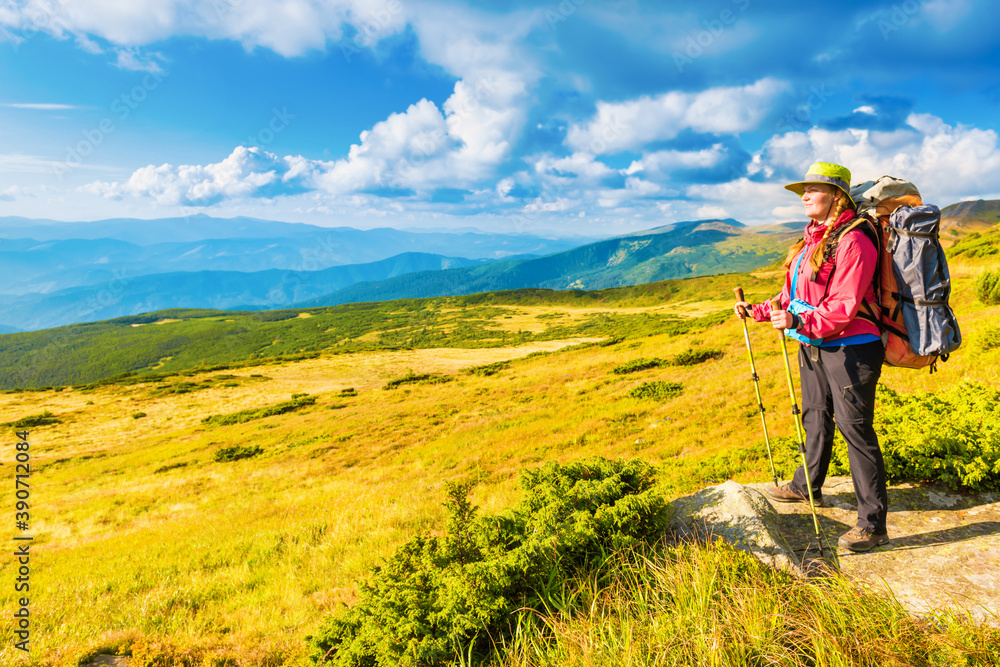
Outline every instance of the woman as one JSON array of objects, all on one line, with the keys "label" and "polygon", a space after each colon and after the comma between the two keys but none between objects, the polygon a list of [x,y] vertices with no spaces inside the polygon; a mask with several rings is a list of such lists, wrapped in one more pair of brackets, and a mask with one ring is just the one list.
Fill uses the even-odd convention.
[{"label": "woman", "polygon": [[[883,458],[873,426],[875,392],[885,354],[878,327],[867,314],[876,302],[873,280],[878,260],[878,251],[859,225],[854,203],[849,194],[851,174],[844,166],[827,163],[814,163],[803,180],[785,187],[799,195],[810,221],[802,240],[791,249],[784,264],[788,272],[778,301],[782,310],[773,310],[770,301],[752,306],[745,302],[737,302],[736,313],[742,319],[741,307],[749,309],[755,322],[770,321],[775,328],[800,341],[799,357],[806,456],[815,505],[822,505],[822,490],[831,458],[835,424],[847,442],[850,467],[858,506],[858,524],[839,539],[840,546],[861,552],[888,542],[886,519],[888,503]],[[766,492],[774,502],[808,502],[805,472],[800,465],[790,483]]]}]

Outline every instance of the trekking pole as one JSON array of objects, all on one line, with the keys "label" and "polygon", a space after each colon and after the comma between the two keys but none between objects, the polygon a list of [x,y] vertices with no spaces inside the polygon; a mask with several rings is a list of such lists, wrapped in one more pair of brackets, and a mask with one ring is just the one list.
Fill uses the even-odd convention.
[{"label": "trekking pole", "polygon": [[[798,448],[800,453],[807,486],[809,500],[815,531],[819,545],[820,555],[824,556],[823,544],[824,540],[818,521],[811,484],[811,478],[806,457],[801,412],[797,404],[789,362],[784,332],[779,329],[778,334],[783,355],[789,391],[793,406],[792,412],[794,417],[798,441]],[[777,296],[771,300],[772,310],[781,310],[779,301]]]},{"label": "trekking pole", "polygon": [[[743,316],[742,320],[743,324],[745,341],[749,356],[753,382],[755,390],[765,441],[766,448],[774,485],[778,487],[778,482],[771,451],[765,417],[765,409],[763,405],[759,385],[759,377],[756,370],[754,358],[750,342],[746,320],[748,313],[745,308],[739,307]],[[745,301],[744,294],[741,287],[736,287],[734,291],[739,302]]]}]

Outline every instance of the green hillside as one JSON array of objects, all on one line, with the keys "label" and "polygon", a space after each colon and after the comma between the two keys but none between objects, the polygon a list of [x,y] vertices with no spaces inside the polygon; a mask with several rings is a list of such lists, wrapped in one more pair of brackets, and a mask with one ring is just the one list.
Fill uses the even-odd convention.
[{"label": "green hillside", "polygon": [[988,263],[1000,266],[1000,224],[996,224],[982,231],[970,232],[952,246],[948,251],[950,258],[959,262],[977,264]]},{"label": "green hillside", "polygon": [[739,278],[750,291],[761,281],[750,277],[720,276],[689,281],[669,281],[647,285],[594,291],[529,289],[451,297],[350,304],[334,307],[254,312],[234,312],[188,309],[176,309],[94,323],[78,324],[42,331],[7,334],[0,337],[0,389],[27,388],[86,384],[123,374],[169,373],[213,366],[251,365],[300,358],[327,350],[338,353],[411,348],[456,347],[462,348],[493,347],[571,336],[606,336],[622,334],[632,337],[691,326],[690,322],[666,311],[640,314],[609,312],[587,314],[576,318],[536,320],[523,328],[508,326],[520,307],[536,305],[612,308],[654,306],[686,300],[696,301],[727,292],[727,286]]},{"label": "green hillside", "polygon": [[941,236],[943,243],[948,244],[959,240],[970,233],[986,231],[1000,223],[1000,200],[977,200],[957,203],[941,209]]}]

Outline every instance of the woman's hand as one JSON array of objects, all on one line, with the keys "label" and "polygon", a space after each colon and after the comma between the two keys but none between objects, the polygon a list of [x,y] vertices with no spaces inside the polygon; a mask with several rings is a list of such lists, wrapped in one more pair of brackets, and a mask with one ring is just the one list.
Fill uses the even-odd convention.
[{"label": "woman's hand", "polygon": [[736,301],[734,308],[735,312],[738,318],[742,320],[752,316],[751,315],[752,305],[745,301]]},{"label": "woman's hand", "polygon": [[773,327],[780,330],[789,329],[793,328],[794,322],[794,317],[792,313],[784,310],[772,310],[770,317]]}]

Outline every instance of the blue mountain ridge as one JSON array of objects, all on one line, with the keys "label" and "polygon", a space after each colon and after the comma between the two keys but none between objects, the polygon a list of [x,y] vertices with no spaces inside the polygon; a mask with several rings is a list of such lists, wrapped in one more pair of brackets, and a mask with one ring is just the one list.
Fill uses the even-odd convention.
[{"label": "blue mountain ridge", "polygon": [[377,262],[333,267],[316,271],[301,271],[274,269],[253,272],[213,271],[174,272],[114,279],[106,283],[57,290],[51,293],[0,297],[0,324],[24,330],[34,330],[87,321],[94,321],[172,308],[247,309],[268,309],[288,307],[293,302],[326,294],[358,282],[384,279],[407,273],[480,265],[490,260],[445,257],[427,253],[403,253]]}]

